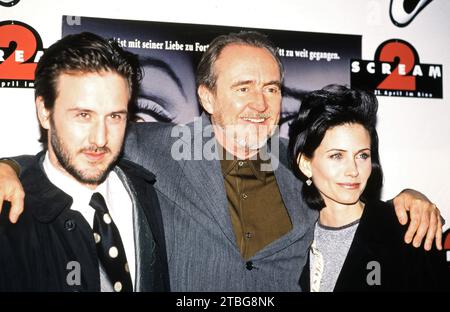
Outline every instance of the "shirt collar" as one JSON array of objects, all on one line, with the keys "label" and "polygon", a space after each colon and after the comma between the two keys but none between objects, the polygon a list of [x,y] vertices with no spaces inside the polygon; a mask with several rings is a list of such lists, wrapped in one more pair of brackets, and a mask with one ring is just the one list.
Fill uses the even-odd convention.
[{"label": "shirt collar", "polygon": [[252,171],[256,178],[265,183],[267,174],[269,172],[261,170],[263,163],[267,163],[267,161],[263,161],[260,156],[258,152],[256,159],[251,159],[243,160],[237,159],[222,147],[223,151],[223,159],[221,160],[221,164],[222,172],[223,176],[227,176],[231,171],[234,167],[239,165],[239,163],[243,161],[246,162]]},{"label": "shirt collar", "polygon": [[47,176],[51,183],[55,185],[65,193],[75,199],[75,198],[87,204],[88,205],[92,196],[93,192],[98,192],[102,194],[106,198],[108,186],[107,179],[102,183],[96,187],[96,189],[92,190],[83,185],[72,177],[67,176],[54,166],[50,161],[49,156],[47,150],[43,163],[44,170]]}]

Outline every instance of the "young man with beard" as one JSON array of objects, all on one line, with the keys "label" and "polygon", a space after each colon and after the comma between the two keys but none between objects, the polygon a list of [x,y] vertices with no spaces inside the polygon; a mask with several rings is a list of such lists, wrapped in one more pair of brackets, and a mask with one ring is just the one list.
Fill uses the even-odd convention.
[{"label": "young man with beard", "polygon": [[[124,152],[125,157],[154,172],[157,178],[156,189],[163,217],[169,266],[171,289],[175,291],[300,291],[299,278],[306,261],[318,214],[307,207],[301,195],[301,182],[293,175],[287,159],[287,143],[276,136],[276,128],[280,115],[283,68],[275,48],[264,35],[254,32],[242,32],[220,36],[213,41],[202,57],[197,72],[198,95],[205,111],[199,119],[186,125],[177,126],[161,123],[142,123],[131,125],[128,130]],[[436,235],[436,244],[440,245],[441,229],[438,209],[421,194],[413,191],[400,193],[394,201],[399,218],[404,222],[408,219],[406,211],[410,211],[411,223],[405,239],[418,247],[425,237],[425,247],[429,249]],[[16,208],[11,215],[14,220],[20,212],[20,187],[14,170],[0,163],[0,200],[9,199]],[[25,161],[21,161],[22,170],[27,167]],[[221,157],[224,153],[231,157]]]},{"label": "young man with beard", "polygon": [[65,37],[48,48],[38,64],[35,77],[35,99],[37,114],[41,128],[41,140],[45,149],[35,156],[30,165],[22,172],[21,179],[25,192],[25,212],[16,225],[3,221],[0,226],[0,290],[17,291],[167,291],[169,287],[164,235],[158,201],[152,185],[154,178],[153,174],[128,161],[117,161],[122,149],[127,123],[128,107],[140,78],[140,70],[133,56],[117,46],[89,32]]}]

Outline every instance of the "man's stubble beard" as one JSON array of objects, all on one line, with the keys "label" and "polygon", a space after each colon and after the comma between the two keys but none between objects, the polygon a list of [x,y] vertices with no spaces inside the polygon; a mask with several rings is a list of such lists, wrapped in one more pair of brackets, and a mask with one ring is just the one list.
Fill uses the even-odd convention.
[{"label": "man's stubble beard", "polygon": [[[52,147],[54,153],[61,167],[74,178],[79,182],[83,184],[98,185],[105,181],[109,173],[116,164],[121,152],[117,153],[112,160],[107,166],[105,170],[93,177],[88,177],[84,171],[76,168],[72,158],[70,154],[62,141],[58,135],[53,119],[51,118],[52,129],[50,137],[50,143]],[[91,146],[91,147],[81,149],[78,153],[88,150],[93,151],[102,151],[112,153],[108,147],[102,147],[100,148]],[[122,146],[123,149],[123,143]]]},{"label": "man's stubble beard", "polygon": [[[217,116],[211,115],[212,123],[222,131],[222,137],[229,145],[229,141],[231,141],[237,145],[237,147],[249,152],[254,152],[260,150],[264,146],[275,131],[276,125],[267,126],[263,125],[260,126],[256,125],[225,125],[225,123],[221,113],[215,115]],[[250,128],[255,126],[255,131],[248,131],[244,128]],[[256,138],[249,137],[252,133],[256,133]],[[267,128],[262,131],[258,131],[265,127]],[[243,132],[245,135],[237,135]],[[264,135],[260,133],[264,131]],[[271,131],[268,129],[272,127]],[[241,130],[245,129],[244,131]]]}]

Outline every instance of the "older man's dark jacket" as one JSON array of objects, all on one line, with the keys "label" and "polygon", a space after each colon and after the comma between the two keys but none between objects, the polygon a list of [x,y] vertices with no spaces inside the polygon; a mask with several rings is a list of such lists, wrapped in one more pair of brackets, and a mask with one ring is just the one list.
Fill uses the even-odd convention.
[{"label": "older man's dark jacket", "polygon": [[[3,211],[0,221],[0,291],[100,291],[100,279],[98,259],[91,227],[80,213],[70,209],[73,199],[51,183],[46,176],[42,167],[43,152],[35,157],[32,165],[25,169],[21,177],[26,196],[24,212],[17,224],[10,224],[6,217],[7,207]],[[136,268],[135,291],[169,291],[169,283],[164,233],[159,205],[153,186],[155,180],[154,175],[143,168],[128,161],[121,161],[114,170],[127,188],[133,203],[133,224],[135,240]]]}]

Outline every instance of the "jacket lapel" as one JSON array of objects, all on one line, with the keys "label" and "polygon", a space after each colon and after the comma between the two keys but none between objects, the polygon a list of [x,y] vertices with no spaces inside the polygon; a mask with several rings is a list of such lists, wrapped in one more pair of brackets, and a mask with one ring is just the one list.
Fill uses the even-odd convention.
[{"label": "jacket lapel", "polygon": [[[231,222],[223,177],[220,164],[218,150],[218,144],[214,136],[209,118],[203,113],[201,118],[188,125],[193,135],[193,142],[189,142],[192,148],[192,154],[199,153],[198,149],[201,148],[214,146],[213,151],[213,160],[206,160],[204,153],[201,153],[202,160],[182,160],[183,173],[190,186],[189,192],[195,192],[200,202],[196,203],[196,207],[203,210],[206,214],[211,216],[219,226],[222,232],[233,245],[236,246],[236,241]],[[201,140],[202,146],[196,146],[195,140]],[[197,152],[193,151],[197,147]],[[201,126],[198,124],[201,120]]]},{"label": "jacket lapel", "polygon": [[[42,165],[45,154],[44,150],[35,156],[35,160],[32,165],[25,170],[22,174],[22,183],[27,195],[25,198],[25,205],[33,204],[33,214],[40,222],[49,223],[56,219],[63,211],[70,208],[73,202],[72,198],[51,183],[44,172]],[[39,180],[39,184],[35,182]]]},{"label": "jacket lapel", "polygon": [[286,247],[286,244],[292,243],[299,240],[307,233],[312,233],[312,229],[318,217],[318,212],[309,208],[304,202],[301,196],[301,189],[302,185],[301,181],[294,176],[287,159],[287,149],[285,140],[274,136],[268,143],[270,157],[272,166],[280,193],[284,204],[287,210],[291,220],[293,228],[288,234],[275,241],[255,255],[255,258],[265,257],[278,251]]},{"label": "jacket lapel", "polygon": [[[155,265],[156,262],[166,263],[165,254],[165,241],[161,215],[157,202],[153,202],[151,198],[147,198],[148,193],[147,184],[141,182],[141,178],[152,184],[156,181],[153,174],[135,166],[127,161],[122,160],[116,168],[114,169],[123,183],[132,200],[133,212],[133,229],[135,241],[136,274],[135,279],[135,292],[161,291],[162,288],[168,290],[170,285],[160,285],[156,283],[158,276],[163,275],[163,272],[154,272],[160,268]],[[163,259],[158,258],[162,256],[158,251],[163,251]],[[143,207],[149,207],[149,209],[143,209]],[[135,178],[140,176],[140,180]],[[156,193],[153,197],[156,198]]]},{"label": "jacket lapel", "polygon": [[[384,260],[383,254],[393,254],[391,245],[385,242],[395,241],[395,237],[388,237],[393,232],[389,227],[390,221],[381,216],[376,206],[372,206],[373,202],[369,202],[366,206],[361,217],[358,227],[356,231],[345,260],[335,285],[334,292],[344,291],[367,290],[383,290],[384,283],[380,286],[369,286],[366,280],[367,276],[370,271],[367,266],[369,262],[375,260],[377,261]],[[389,269],[384,266],[384,273],[387,273]]]},{"label": "jacket lapel", "polygon": [[[70,209],[73,202],[72,198],[50,182],[46,175],[42,166],[45,152],[41,152],[35,156],[33,164],[24,171],[21,176],[26,195],[25,200],[25,207],[32,208],[32,213],[38,224],[47,224],[39,227],[39,238],[44,240],[41,246],[44,255],[49,255],[50,260],[42,259],[47,264],[53,262],[50,272],[46,272],[47,278],[45,282],[49,289],[61,289],[65,291],[77,289],[83,291],[100,291],[100,281],[97,256],[91,227],[80,213]],[[77,261],[81,268],[81,285],[75,286],[70,285],[66,282],[66,278],[58,279],[58,266],[65,268],[70,261]],[[67,221],[72,222],[77,230],[67,230]],[[65,246],[61,250],[60,246]]]}]

